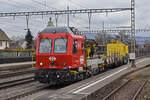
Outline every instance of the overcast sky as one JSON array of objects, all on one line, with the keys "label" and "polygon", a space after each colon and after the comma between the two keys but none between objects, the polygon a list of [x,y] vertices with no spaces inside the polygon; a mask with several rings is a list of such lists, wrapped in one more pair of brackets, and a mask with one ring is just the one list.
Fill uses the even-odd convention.
[{"label": "overcast sky", "polygon": [[[0,0],[0,12],[9,12],[30,11],[35,11],[56,10],[62,10],[67,8],[68,5],[71,9],[75,9],[96,8],[129,8],[130,6],[130,0]],[[105,14],[92,14],[91,27],[93,29],[102,29],[102,24],[104,20],[105,23],[105,28],[108,29],[114,29],[119,26],[129,26],[130,24],[130,11],[125,11],[121,12],[111,13],[107,15]],[[26,22],[25,17],[14,17],[16,18],[10,17],[2,17],[4,18],[0,18],[0,28],[4,30],[8,35],[10,37],[20,35],[25,35],[26,33],[25,29],[26,27]],[[150,13],[149,14],[150,8],[150,0],[136,0],[136,28],[146,28],[146,29],[150,28],[150,17],[149,19]],[[30,19],[29,23],[29,27],[31,30],[33,35],[36,36],[38,31],[39,31],[45,27],[46,27],[49,17],[52,17],[52,19],[55,25],[55,17],[52,15],[47,15],[45,16],[31,16]],[[73,26],[82,29],[83,31],[85,27],[88,27],[88,15],[86,14],[80,14],[76,15],[70,15],[70,26]],[[58,18],[58,25],[61,26],[66,26],[66,19],[67,19],[65,15],[60,15]],[[150,34],[146,33],[140,33],[136,35],[145,36],[150,36]]]}]

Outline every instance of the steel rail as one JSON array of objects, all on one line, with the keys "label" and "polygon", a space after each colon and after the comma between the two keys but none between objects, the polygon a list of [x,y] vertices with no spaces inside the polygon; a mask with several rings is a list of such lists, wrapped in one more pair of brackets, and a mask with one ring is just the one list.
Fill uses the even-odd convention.
[{"label": "steel rail", "polygon": [[135,94],[133,98],[132,99],[132,100],[136,100],[137,97],[144,87],[145,85],[148,81],[147,79],[138,90]]},{"label": "steel rail", "polygon": [[21,71],[12,73],[2,74],[1,73],[0,78],[4,78],[11,77],[15,76],[20,75],[31,73],[33,73],[37,70],[35,69],[31,69],[33,70]]},{"label": "steel rail", "polygon": [[[102,99],[103,100],[107,100],[114,94],[127,84],[133,79],[130,79],[124,83],[117,88],[115,89]],[[135,94],[133,98],[132,99],[132,100],[136,100],[137,97],[142,90],[146,83],[147,83],[147,79],[138,90]]]},{"label": "steel rail", "polygon": [[108,99],[119,90],[123,87],[132,80],[130,79],[124,83],[117,88],[115,89],[105,97],[101,100],[107,100]]},{"label": "steel rail", "polygon": [[43,86],[39,86],[38,88],[30,90],[31,91],[27,91],[20,94],[9,97],[6,99],[4,100],[15,100],[21,97],[22,97],[33,94],[34,93],[36,93],[45,89],[49,87],[49,85],[45,85]]},{"label": "steel rail", "polygon": [[10,87],[19,85],[27,83],[34,81],[35,81],[34,78],[34,76],[30,76],[32,77],[29,77],[21,79],[11,81],[0,83],[0,89],[9,88]]}]

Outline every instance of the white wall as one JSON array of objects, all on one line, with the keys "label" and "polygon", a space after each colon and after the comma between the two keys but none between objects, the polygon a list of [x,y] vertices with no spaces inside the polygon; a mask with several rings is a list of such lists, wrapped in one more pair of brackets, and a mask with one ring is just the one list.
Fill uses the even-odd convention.
[{"label": "white wall", "polygon": [[[6,41],[2,41],[2,46],[0,46],[0,49],[5,49],[6,47]],[[9,49],[9,42],[7,40],[7,46]]]},{"label": "white wall", "polygon": [[27,42],[26,41],[20,46],[24,49],[26,49]]}]

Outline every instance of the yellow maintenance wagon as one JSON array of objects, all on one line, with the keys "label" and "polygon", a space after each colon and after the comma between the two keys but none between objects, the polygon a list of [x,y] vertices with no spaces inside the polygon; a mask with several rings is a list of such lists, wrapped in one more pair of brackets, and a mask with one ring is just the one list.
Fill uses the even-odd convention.
[{"label": "yellow maintenance wagon", "polygon": [[128,50],[128,46],[122,43],[117,40],[113,40],[112,43],[108,44],[107,45],[107,61],[111,62],[108,64],[112,64],[117,66],[122,64],[126,64],[128,61],[128,57],[129,53]]}]

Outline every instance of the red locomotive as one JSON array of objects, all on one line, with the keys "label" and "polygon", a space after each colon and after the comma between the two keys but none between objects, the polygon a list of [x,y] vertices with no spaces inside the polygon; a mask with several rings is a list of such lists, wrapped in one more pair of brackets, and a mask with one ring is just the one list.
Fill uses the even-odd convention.
[{"label": "red locomotive", "polygon": [[48,27],[39,33],[37,40],[36,57],[36,68],[38,68],[37,72],[35,74],[35,79],[42,83],[57,84],[62,83],[66,83],[78,80],[81,80],[90,76],[96,74],[105,69],[106,69],[112,65],[115,66],[126,64],[128,60],[128,46],[118,41],[114,41],[113,43],[106,44],[108,45],[104,47],[107,49],[107,53],[99,54],[95,51],[94,46],[98,51],[102,50],[97,48],[99,47],[96,42],[97,41],[92,41],[87,39],[83,36],[78,34],[74,31],[74,28],[62,27]]},{"label": "red locomotive", "polygon": [[36,68],[38,68],[38,70],[35,74],[35,78],[39,81],[43,83],[46,83],[55,84],[68,81],[72,81],[76,78],[79,77],[74,75],[80,72],[83,72],[83,70],[85,66],[85,51],[84,53],[85,38],[84,36],[75,34],[71,29],[72,28],[64,27],[47,27],[47,28],[40,32],[37,39],[36,59]]}]

